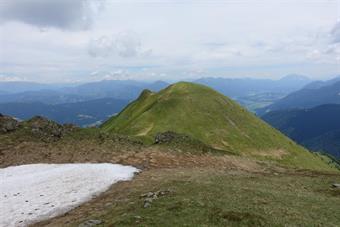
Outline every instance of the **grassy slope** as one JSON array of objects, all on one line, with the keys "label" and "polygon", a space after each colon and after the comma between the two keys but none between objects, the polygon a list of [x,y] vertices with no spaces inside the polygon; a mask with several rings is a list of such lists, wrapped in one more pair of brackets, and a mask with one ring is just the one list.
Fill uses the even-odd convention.
[{"label": "grassy slope", "polygon": [[[141,137],[151,142],[157,133],[169,130],[189,135],[215,148],[238,154],[247,155],[254,155],[266,159],[279,159],[282,163],[302,168],[313,169],[329,169],[329,166],[317,156],[308,152],[249,112],[228,98],[217,92],[205,86],[183,82],[175,84],[157,93],[152,93],[148,91],[144,91],[139,98],[128,106],[118,115],[112,118],[101,127],[106,132],[112,132]],[[286,154],[281,157],[276,156],[279,150],[283,150]]]},{"label": "grassy slope", "polygon": [[[340,220],[340,212],[336,203],[340,202],[338,191],[332,191],[328,188],[331,181],[330,177],[312,179],[314,178],[299,176],[288,176],[276,177],[251,174],[242,174],[230,175],[214,171],[204,171],[197,173],[197,171],[184,171],[183,175],[167,176],[171,179],[158,182],[154,190],[171,188],[174,194],[162,197],[154,202],[150,208],[144,209],[140,203],[124,206],[119,210],[127,213],[126,217],[112,217],[112,212],[108,212],[104,219],[109,223],[125,226],[131,226],[139,222],[141,226],[258,226],[283,226],[288,223],[299,226],[338,225]],[[141,220],[136,220],[135,216],[141,216]]]},{"label": "grassy slope", "polygon": [[[339,175],[311,175],[302,173],[298,174],[268,174],[250,173],[239,171],[227,171],[212,169],[196,169],[159,169],[143,172],[131,182],[123,182],[118,184],[109,192],[80,209],[72,211],[67,215],[51,222],[50,226],[77,226],[87,220],[94,219],[103,221],[101,226],[338,226],[340,219],[340,211],[338,205],[340,201],[339,190],[329,188],[334,180],[340,181]],[[141,195],[150,192],[162,191],[170,189],[170,193],[160,197],[152,202],[150,207],[143,208],[144,200]]]}]

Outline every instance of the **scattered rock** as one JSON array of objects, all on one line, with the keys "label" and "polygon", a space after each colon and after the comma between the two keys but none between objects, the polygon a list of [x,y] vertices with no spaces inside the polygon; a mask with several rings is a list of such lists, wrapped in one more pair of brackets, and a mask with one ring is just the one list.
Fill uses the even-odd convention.
[{"label": "scattered rock", "polygon": [[36,116],[26,122],[24,122],[25,126],[30,129],[33,134],[40,138],[44,140],[53,141],[57,140],[62,137],[66,134],[71,132],[77,129],[78,127],[72,124],[67,124],[61,125],[55,122],[44,117],[38,116]]},{"label": "scattered rock", "polygon": [[83,223],[80,224],[79,227],[90,227],[102,224],[103,222],[104,221],[93,219],[89,220],[88,220]]},{"label": "scattered rock", "polygon": [[48,136],[56,137],[58,138],[62,136],[62,132],[63,130],[62,126],[46,118],[39,116],[35,116],[37,117],[34,117],[30,120],[28,122],[31,127],[31,129],[32,133],[37,134],[43,136],[43,135]]},{"label": "scattered rock", "polygon": [[156,144],[169,143],[176,139],[176,140],[181,139],[186,140],[184,139],[189,139],[189,136],[177,134],[177,133],[170,131],[166,131],[168,132],[158,133],[155,137],[155,142]]},{"label": "scattered rock", "polygon": [[162,190],[164,191],[149,192],[141,195],[141,196],[139,197],[144,198],[144,203],[143,207],[146,208],[150,206],[151,206],[152,202],[162,196],[164,196],[168,194],[169,192],[170,194],[170,190]]},{"label": "scattered rock", "polygon": [[142,194],[141,197],[151,197],[155,194],[152,192],[147,192],[149,193]]}]

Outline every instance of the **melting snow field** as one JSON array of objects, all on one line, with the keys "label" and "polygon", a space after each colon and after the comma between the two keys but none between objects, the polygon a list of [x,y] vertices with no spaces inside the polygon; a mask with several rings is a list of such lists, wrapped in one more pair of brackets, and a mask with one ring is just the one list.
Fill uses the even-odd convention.
[{"label": "melting snow field", "polygon": [[0,226],[25,226],[32,223],[50,218],[64,213],[99,194],[107,190],[113,184],[119,181],[131,180],[138,170],[134,167],[115,164],[34,164],[28,165],[16,166],[0,169]]}]

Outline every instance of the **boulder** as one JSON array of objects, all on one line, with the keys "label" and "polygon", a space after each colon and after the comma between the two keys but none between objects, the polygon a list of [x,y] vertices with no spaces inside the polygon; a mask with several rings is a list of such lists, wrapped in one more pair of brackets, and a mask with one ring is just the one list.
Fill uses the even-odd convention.
[{"label": "boulder", "polygon": [[0,114],[0,133],[5,133],[10,132],[16,130],[19,126],[19,122],[15,119],[11,117]]}]

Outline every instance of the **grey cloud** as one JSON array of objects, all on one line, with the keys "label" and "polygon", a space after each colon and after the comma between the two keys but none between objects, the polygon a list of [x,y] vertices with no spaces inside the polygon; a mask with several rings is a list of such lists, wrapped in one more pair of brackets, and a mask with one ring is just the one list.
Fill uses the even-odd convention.
[{"label": "grey cloud", "polygon": [[133,57],[149,53],[151,51],[144,51],[142,48],[141,42],[136,34],[130,32],[126,33],[122,33],[116,36],[103,36],[97,39],[90,40],[88,52],[92,57],[106,57],[115,55],[126,58]]},{"label": "grey cloud", "polygon": [[89,28],[92,24],[94,15],[103,5],[103,1],[79,0],[11,0],[9,1],[1,1],[0,6],[0,22],[17,21],[43,28],[48,27],[54,27],[69,30],[76,29],[76,30]]},{"label": "grey cloud", "polygon": [[333,28],[331,32],[332,40],[335,43],[340,43],[340,21],[338,21]]}]

